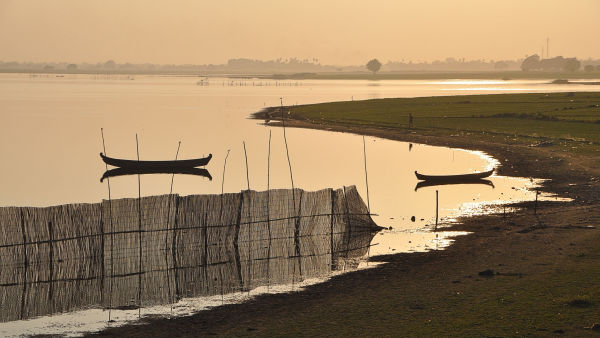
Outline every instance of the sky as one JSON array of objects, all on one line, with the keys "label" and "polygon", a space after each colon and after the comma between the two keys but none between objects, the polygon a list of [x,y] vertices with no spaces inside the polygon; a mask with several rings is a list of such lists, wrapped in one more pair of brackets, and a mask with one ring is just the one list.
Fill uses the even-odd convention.
[{"label": "sky", "polygon": [[317,59],[323,64],[349,65],[362,64],[376,56],[381,62],[406,60],[415,62],[443,60],[447,57],[490,60],[517,59],[533,54],[540,54],[549,37],[550,57],[559,55],[583,59],[600,57],[600,0],[417,0],[301,0],[52,0],[0,0],[0,61],[98,63],[112,59],[119,63],[194,64],[221,64],[232,58],[248,58],[266,60],[291,57]]}]

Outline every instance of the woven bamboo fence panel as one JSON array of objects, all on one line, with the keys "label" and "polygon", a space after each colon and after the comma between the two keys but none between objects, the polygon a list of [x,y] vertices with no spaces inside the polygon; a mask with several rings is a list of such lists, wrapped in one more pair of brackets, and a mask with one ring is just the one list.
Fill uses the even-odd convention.
[{"label": "woven bamboo fence panel", "polygon": [[297,282],[306,278],[325,276],[345,265],[349,259],[364,256],[377,228],[355,186],[335,190],[327,189],[311,192],[300,189],[282,189],[259,192],[247,191],[217,195],[194,195],[188,196],[168,195],[121,199],[92,204],[73,204],[41,208],[25,207],[0,207],[0,321],[10,321],[87,308],[134,308],[175,302],[182,298],[214,295],[245,291],[261,286]]}]

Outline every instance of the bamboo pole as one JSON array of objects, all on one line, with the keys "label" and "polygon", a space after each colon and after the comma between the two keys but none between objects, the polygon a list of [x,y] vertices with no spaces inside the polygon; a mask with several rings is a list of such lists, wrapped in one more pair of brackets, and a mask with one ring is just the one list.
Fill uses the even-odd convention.
[{"label": "bamboo pole", "polygon": [[[172,174],[170,189],[167,206],[167,224],[166,222],[167,227],[165,237],[165,256],[166,274],[168,293],[169,302],[171,303],[171,317],[173,314],[173,304],[174,302],[172,298],[170,283],[169,273],[168,250],[168,237],[169,231],[170,211],[170,207],[172,196],[173,187],[175,174]],[[180,148],[181,145],[181,141],[179,141],[177,150],[175,158],[175,161],[177,161]]]},{"label": "bamboo pole", "polygon": [[365,178],[366,184],[367,200],[368,212],[370,215],[370,209],[369,190],[368,180],[367,165],[366,145],[364,134],[363,136],[363,146],[364,160]]},{"label": "bamboo pole", "polygon": [[534,214],[538,215],[537,214],[537,210],[538,200],[539,191],[536,187],[535,199],[534,210]]},{"label": "bamboo pole", "polygon": [[270,215],[270,165],[271,143],[271,138],[272,134],[270,129],[269,132],[268,153],[267,174],[267,221],[269,237],[269,241],[271,238]]},{"label": "bamboo pole", "polygon": [[243,145],[245,158],[246,167],[247,185],[248,191],[250,190],[249,177],[248,163],[248,159],[247,154],[245,141],[243,141]]},{"label": "bamboo pole", "polygon": [[[107,181],[109,202],[109,217],[111,238],[110,251],[111,252],[110,259],[110,268],[111,272],[109,286],[109,309],[108,322],[112,322],[111,316],[112,308],[112,286],[114,271],[113,257],[114,251],[114,231],[113,227],[112,206],[111,192],[110,183],[110,179],[111,178],[107,177]],[[104,155],[108,156],[106,152],[105,141],[103,132],[103,128],[101,128],[101,132],[103,147]],[[105,162],[105,169],[108,170],[108,166]]]},{"label": "bamboo pole", "polygon": [[294,210],[295,208],[294,187],[293,175],[292,170],[291,162],[289,154],[289,150],[287,141],[285,125],[285,119],[284,115],[282,102],[282,98],[280,98],[280,102],[281,106],[280,107],[282,120],[282,124],[284,137],[284,141],[286,149],[286,152],[288,163],[290,174],[292,190],[292,195],[294,202]]},{"label": "bamboo pole", "polygon": [[439,193],[437,189],[436,191],[436,215],[435,228],[437,231],[438,221],[438,210],[439,206],[438,199]]},{"label": "bamboo pole", "polygon": [[224,187],[225,173],[227,160],[230,152],[229,148],[227,151],[227,153],[224,162],[223,170],[222,181],[222,186],[221,193],[222,195],[224,191]]},{"label": "bamboo pole", "polygon": [[[139,264],[138,287],[138,300],[139,304],[138,311],[138,318],[141,318],[142,296],[141,284],[142,276],[142,227],[141,204],[141,176],[142,175],[138,174],[138,226],[139,258]],[[138,136],[136,132],[136,146],[138,166],[140,161]]]}]

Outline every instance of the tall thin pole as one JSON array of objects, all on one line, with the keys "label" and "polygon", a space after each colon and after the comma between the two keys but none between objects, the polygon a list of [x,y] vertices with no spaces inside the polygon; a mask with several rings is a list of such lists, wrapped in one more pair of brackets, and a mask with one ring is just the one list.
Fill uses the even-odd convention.
[{"label": "tall thin pole", "polygon": [[[142,276],[142,225],[141,202],[141,176],[138,172],[138,226],[139,232],[138,230],[139,253],[139,263],[138,286],[138,299],[139,303],[138,312],[138,317],[141,318],[142,296],[141,284]],[[139,154],[139,147],[138,136],[136,132],[136,146],[138,166],[139,166],[140,157]]]},{"label": "tall thin pole", "polygon": [[[285,121],[284,113],[283,111],[282,98],[280,98],[280,102],[281,106],[280,106],[282,121],[283,132],[284,136],[284,140],[286,149],[286,153],[289,167],[291,181],[292,189],[292,195],[294,200],[294,185],[292,169],[289,153],[288,145],[286,136]],[[294,209],[295,207],[295,201],[294,203]]]},{"label": "tall thin pole", "polygon": [[247,180],[247,185],[249,191],[250,189],[249,178],[248,161],[246,149],[245,141],[243,141],[243,145],[245,157],[246,168]]},{"label": "tall thin pole", "polygon": [[230,151],[228,148],[227,153],[224,162],[223,170],[222,181],[222,185],[221,194],[223,194],[224,190],[224,188],[225,173],[226,165],[227,161]]},{"label": "tall thin pole", "polygon": [[270,272],[269,265],[270,267],[271,244],[271,237],[270,214],[270,164],[271,142],[271,130],[269,130],[268,154],[267,175],[267,225],[268,229],[269,241],[267,255],[267,287],[269,290],[270,284]]},{"label": "tall thin pole", "polygon": [[[166,273],[168,293],[169,301],[171,304],[171,317],[173,313],[173,306],[174,300],[173,302],[170,286],[169,272],[168,251],[168,236],[170,228],[169,226],[170,216],[170,208],[174,179],[174,173],[172,176],[169,195],[168,194],[167,215],[167,224],[166,222],[167,227],[165,237],[165,253]],[[177,150],[175,158],[175,161],[177,161],[181,143],[179,140]]]},{"label": "tall thin pole", "polygon": [[[172,174],[172,178],[171,183],[169,196],[170,194],[171,196],[173,188],[174,176],[176,174]],[[175,158],[175,160],[176,162],[178,158],[178,154],[180,149],[181,141],[179,141],[177,150]]]},{"label": "tall thin pole", "polygon": [[[293,210],[296,211],[295,195],[295,191],[293,179],[292,168],[289,153],[285,128],[285,118],[283,109],[282,98],[280,98],[280,106],[282,121],[284,139],[290,175],[292,190],[292,196]],[[299,225],[300,227],[299,220],[299,208],[297,213],[295,212],[296,216],[294,236],[294,240],[296,249],[296,254],[300,260],[299,244],[298,246],[299,240]],[[296,261],[294,261],[294,278],[295,276],[295,271]]]},{"label": "tall thin pole", "polygon": [[268,157],[267,176],[267,193],[269,192],[270,188],[270,162],[271,144],[271,130],[269,130],[269,134],[268,151]]},{"label": "tall thin pole", "polygon": [[[268,156],[267,175],[267,221],[269,237],[269,244],[271,240],[270,214],[270,165],[271,143],[271,130],[269,130]],[[270,243],[269,245],[269,253],[270,251]]]},{"label": "tall thin pole", "polygon": [[439,206],[438,202],[438,198],[439,194],[437,189],[436,192],[436,215],[435,228],[437,231],[438,221],[438,210]]},{"label": "tall thin pole", "polygon": [[370,210],[369,191],[368,179],[367,166],[367,161],[366,148],[366,144],[364,134],[363,137],[363,142],[364,162],[365,175],[366,185],[367,196],[368,208],[368,212],[370,215]]},{"label": "tall thin pole", "polygon": [[[112,205],[111,196],[110,179],[111,178],[107,177],[107,181],[109,202],[110,231],[111,233],[111,243],[110,248],[111,254],[110,259],[111,273],[109,285],[109,310],[108,321],[111,322],[112,300],[112,285],[114,268],[113,261],[113,252],[114,236],[112,214]],[[103,147],[104,155],[107,156],[103,131],[103,128],[101,128],[101,132]],[[105,162],[105,167],[108,172],[108,166]]]}]

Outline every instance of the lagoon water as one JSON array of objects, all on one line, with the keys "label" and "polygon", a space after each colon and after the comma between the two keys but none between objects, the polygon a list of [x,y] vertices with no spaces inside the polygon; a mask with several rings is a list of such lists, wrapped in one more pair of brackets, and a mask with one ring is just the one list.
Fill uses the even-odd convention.
[{"label": "lagoon water", "polygon": [[[140,159],[145,160],[173,159],[180,141],[179,159],[200,157],[212,153],[213,157],[208,167],[213,180],[194,176],[175,176],[173,192],[181,195],[200,194],[220,194],[223,183],[224,192],[238,192],[248,188],[259,191],[269,188],[290,188],[291,184],[282,128],[265,127],[260,121],[247,119],[250,114],[268,106],[287,105],[376,98],[525,92],[585,91],[586,85],[553,85],[543,81],[461,81],[392,80],[388,81],[331,80],[278,81],[271,80],[210,78],[197,86],[198,77],[104,75],[32,76],[27,74],[0,74],[0,152],[3,164],[0,168],[0,206],[47,206],[71,203],[96,203],[108,198],[107,184],[99,181],[105,167],[98,154],[104,150],[99,128],[103,128],[108,156],[136,159],[136,132],[140,143]],[[366,137],[369,193],[368,200],[376,224],[393,229],[380,232],[373,240],[370,255],[422,250],[448,245],[454,232],[434,234],[429,230],[435,222],[435,194],[439,191],[440,218],[443,223],[462,215],[485,212],[486,206],[536,198],[530,189],[539,181],[528,178],[491,177],[494,186],[474,185],[427,187],[416,190],[415,170],[426,173],[482,171],[498,165],[497,161],[484,154],[463,150],[406,143]],[[361,196],[367,202],[362,137],[358,135],[288,128],[286,132],[295,187],[310,190],[356,185]],[[170,191],[171,175],[149,175],[141,177],[141,195],[146,196],[165,194]],[[138,196],[138,180],[136,176],[111,178],[112,199]],[[271,132],[270,181],[267,182],[269,136]],[[247,181],[243,142],[247,149],[249,181]],[[228,150],[229,154],[223,182],[223,167]]]}]

